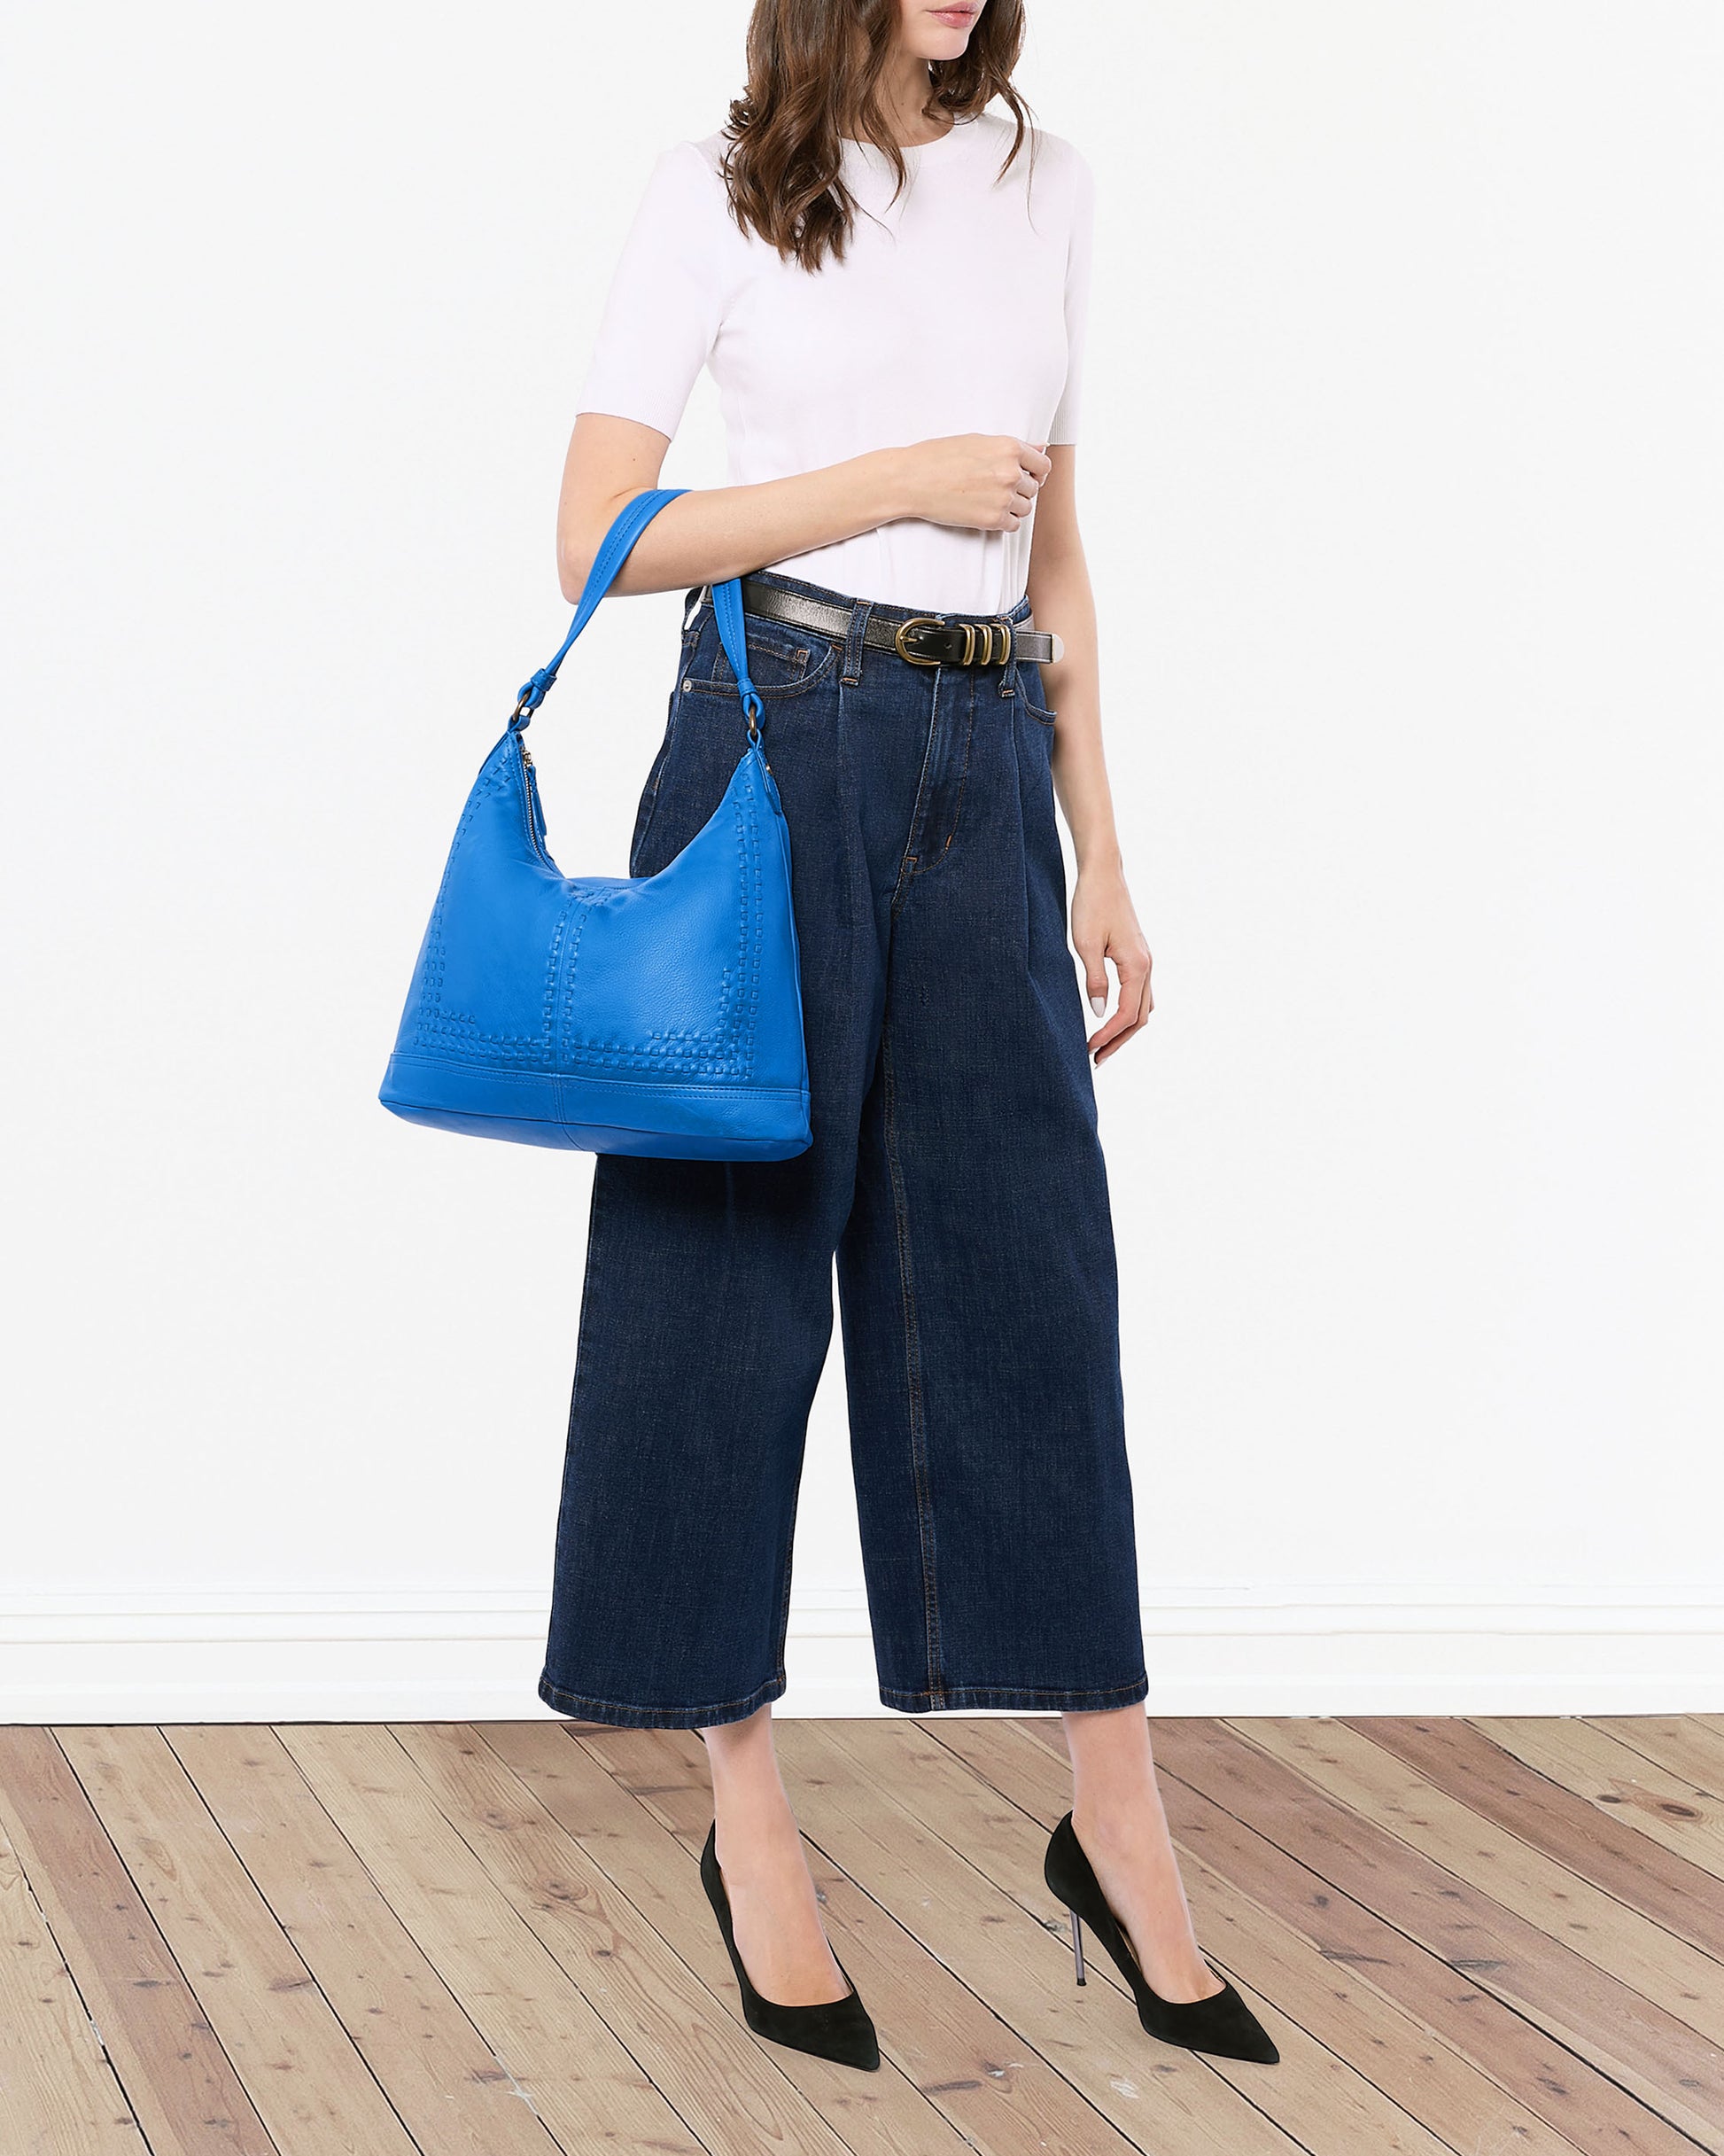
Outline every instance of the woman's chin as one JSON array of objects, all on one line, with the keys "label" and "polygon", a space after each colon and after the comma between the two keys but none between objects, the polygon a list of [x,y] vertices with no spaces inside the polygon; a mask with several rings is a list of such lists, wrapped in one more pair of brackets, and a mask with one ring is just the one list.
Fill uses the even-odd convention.
[{"label": "woman's chin", "polygon": [[905,39],[917,58],[929,61],[951,61],[962,57],[981,11],[979,5],[949,10],[924,9],[904,25]]}]

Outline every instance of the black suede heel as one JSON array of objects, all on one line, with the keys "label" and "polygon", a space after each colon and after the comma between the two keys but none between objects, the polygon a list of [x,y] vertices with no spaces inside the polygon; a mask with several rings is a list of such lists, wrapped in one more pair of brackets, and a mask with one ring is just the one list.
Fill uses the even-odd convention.
[{"label": "black suede heel", "polygon": [[762,1997],[750,1981],[735,1946],[729,1900],[716,1856],[716,1819],[709,1833],[699,1860],[703,1882],[714,1910],[742,1996],[745,2021],[757,2035],[793,2049],[869,2071],[879,2069],[881,2059],[875,2028],[842,1962],[837,1965],[850,1987],[848,1996],[837,2001],[785,2006]]},{"label": "black suede heel", "polygon": [[1211,2054],[1262,2063],[1277,2063],[1280,2053],[1267,2032],[1227,1979],[1221,1992],[1190,2003],[1161,2000],[1146,1981],[1075,1833],[1069,1810],[1053,1830],[1044,1859],[1044,1879],[1049,1888],[1069,1911],[1077,1983],[1084,1984],[1081,1922],[1088,1921],[1131,1989],[1144,2030],[1160,2041]]}]

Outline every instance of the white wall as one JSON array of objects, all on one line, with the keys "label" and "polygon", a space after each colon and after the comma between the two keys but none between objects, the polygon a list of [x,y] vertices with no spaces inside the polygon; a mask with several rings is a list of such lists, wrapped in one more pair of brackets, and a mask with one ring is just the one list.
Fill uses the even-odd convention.
[{"label": "white wall", "polygon": [[[1128,865],[1158,963],[1152,1025],[1099,1079],[1119,1230],[1153,1711],[1724,1708],[1720,1066],[1720,145],[1724,16],[1711,0],[1040,3],[1023,83],[1046,124],[1079,140],[1100,176],[1099,264],[1081,469]],[[14,20],[4,120],[7,750],[8,1494],[0,1711],[22,1717],[535,1713],[591,1164],[410,1129],[374,1101],[423,918],[464,790],[524,679],[562,636],[551,525],[571,403],[614,252],[656,150],[718,125],[739,76],[742,0],[615,5],[218,7],[39,9]],[[617,870],[670,684],[675,594],[607,609],[533,731],[564,865]],[[875,1711],[835,1350],[810,1440],[788,1711]],[[699,486],[722,471],[705,385],[666,476]]]}]

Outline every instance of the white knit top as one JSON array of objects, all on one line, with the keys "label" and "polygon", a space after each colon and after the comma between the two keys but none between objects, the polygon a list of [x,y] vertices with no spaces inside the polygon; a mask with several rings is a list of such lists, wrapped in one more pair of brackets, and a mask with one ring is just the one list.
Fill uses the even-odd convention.
[{"label": "white knit top", "polygon": [[[1041,130],[1026,141],[1003,182],[995,177],[1013,139],[1013,121],[988,112],[904,154],[910,180],[895,204],[891,166],[874,144],[845,144],[844,176],[862,208],[844,258],[810,274],[734,221],[719,170],[724,136],[679,143],[659,155],[622,252],[576,409],[623,416],[673,437],[703,364],[717,382],[727,435],[729,482],[755,483],[826,466],[877,448],[967,432],[1008,434],[1035,444],[1075,442],[1090,262],[1094,182],[1088,164],[1068,141]],[[994,615],[1015,603],[1025,589],[1033,517],[1017,533],[983,533],[908,518],[768,565],[857,596],[940,611]]]}]

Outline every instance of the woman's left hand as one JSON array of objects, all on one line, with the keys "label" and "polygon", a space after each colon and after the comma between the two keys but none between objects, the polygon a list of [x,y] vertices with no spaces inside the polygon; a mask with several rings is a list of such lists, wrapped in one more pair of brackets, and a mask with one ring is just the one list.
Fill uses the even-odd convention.
[{"label": "woman's left hand", "polygon": [[1109,984],[1105,964],[1111,960],[1118,977],[1119,997],[1114,1015],[1089,1038],[1088,1049],[1098,1066],[1142,1027],[1153,1007],[1150,978],[1153,961],[1120,869],[1079,870],[1071,903],[1071,938],[1085,969],[1087,995],[1098,1015],[1106,1008]]}]

